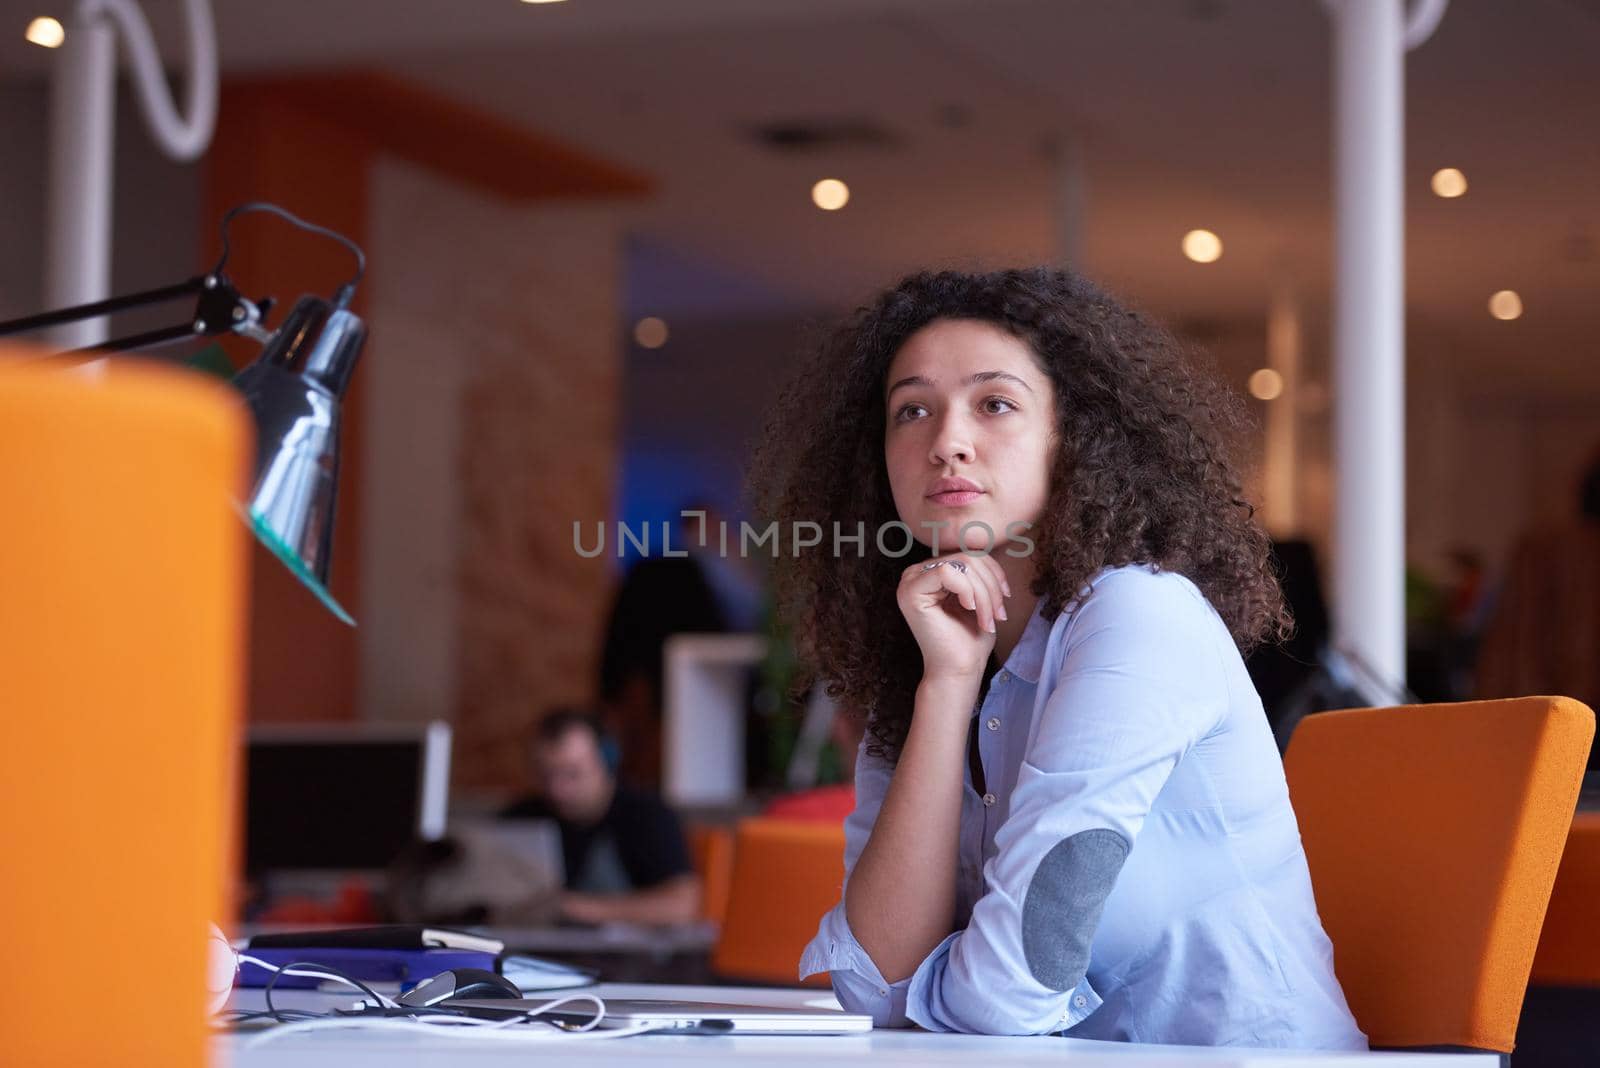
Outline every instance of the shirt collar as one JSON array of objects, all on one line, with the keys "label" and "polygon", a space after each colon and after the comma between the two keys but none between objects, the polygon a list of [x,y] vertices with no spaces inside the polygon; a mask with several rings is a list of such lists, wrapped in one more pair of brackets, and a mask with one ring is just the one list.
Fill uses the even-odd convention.
[{"label": "shirt collar", "polygon": [[1031,684],[1037,684],[1052,626],[1042,613],[1045,599],[1041,597],[1036,603],[1032,613],[1018,642],[1002,667],[1007,673]]}]

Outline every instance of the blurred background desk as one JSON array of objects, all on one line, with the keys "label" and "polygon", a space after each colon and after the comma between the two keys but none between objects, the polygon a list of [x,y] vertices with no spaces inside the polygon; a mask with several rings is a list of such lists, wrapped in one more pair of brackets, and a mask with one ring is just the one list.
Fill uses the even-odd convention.
[{"label": "blurred background desk", "polygon": [[[826,1061],[831,1066],[970,1064],[1057,1066],[1065,1062],[1079,1068],[1349,1068],[1387,1065],[1410,1068],[1496,1068],[1499,1059],[1494,1055],[1320,1052],[1137,1045],[1066,1038],[952,1035],[910,1030],[877,1030],[867,1035],[796,1037],[755,1036],[739,1037],[652,1035],[567,1045],[468,1045],[468,1040],[354,1031],[295,1035],[249,1050],[243,1037],[229,1036],[217,1040],[235,1068],[266,1068],[287,1064],[297,1068],[349,1068],[390,1063],[397,1056],[416,1068],[454,1068],[468,1055],[473,1065],[523,1065],[536,1058],[597,1065],[670,1064],[764,1065]],[[762,1005],[790,1005],[838,1008],[831,994],[818,990],[614,984],[602,984],[588,990],[604,998],[663,997]],[[284,1006],[317,1007],[349,1004],[352,996],[290,991],[283,998]],[[230,1007],[261,1007],[260,991],[236,991]]]}]

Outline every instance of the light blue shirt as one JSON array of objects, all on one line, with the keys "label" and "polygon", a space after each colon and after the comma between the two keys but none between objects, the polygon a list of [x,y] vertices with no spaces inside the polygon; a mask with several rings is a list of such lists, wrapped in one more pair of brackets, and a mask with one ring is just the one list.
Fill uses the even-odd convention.
[{"label": "light blue shirt", "polygon": [[[990,1034],[1047,1034],[1153,1043],[1366,1049],[1334,973],[1331,945],[1321,925],[1278,752],[1256,693],[1225,625],[1194,584],[1179,574],[1134,565],[1100,572],[1086,597],[1051,623],[1037,609],[974,714],[986,794],[975,791],[969,771],[961,809],[956,913],[950,933],[905,980],[888,984],[851,932],[842,901],[826,914],[800,962],[801,977],[827,970],[843,1008],[872,1015],[877,1025]],[[893,771],[863,749],[857,761],[857,807],[846,822],[846,881],[868,839]]]}]

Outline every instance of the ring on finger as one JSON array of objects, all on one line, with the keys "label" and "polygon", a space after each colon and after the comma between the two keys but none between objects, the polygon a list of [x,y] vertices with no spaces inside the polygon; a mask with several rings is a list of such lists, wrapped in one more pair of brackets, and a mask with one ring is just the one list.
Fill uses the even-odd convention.
[{"label": "ring on finger", "polygon": [[966,564],[960,561],[955,561],[953,560],[948,562],[953,569],[960,573],[965,573],[968,569]]},{"label": "ring on finger", "polygon": [[923,571],[927,571],[941,566],[947,561],[939,560],[924,563],[921,569]]}]

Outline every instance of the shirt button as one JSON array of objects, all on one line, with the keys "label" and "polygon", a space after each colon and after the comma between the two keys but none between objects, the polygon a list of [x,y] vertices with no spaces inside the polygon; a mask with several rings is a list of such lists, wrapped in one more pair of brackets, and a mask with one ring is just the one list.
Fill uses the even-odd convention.
[{"label": "shirt button", "polygon": [[887,996],[889,992],[886,988],[880,988],[877,993],[881,996]]},{"label": "shirt button", "polygon": [[990,717],[987,722],[987,728],[991,731],[999,731],[1001,723],[999,717]]},{"label": "shirt button", "polygon": [[993,806],[996,802],[996,798],[994,794],[990,793],[986,793],[982,799],[985,806]]},{"label": "shirt button", "polygon": [[1004,683],[1009,678],[1007,671],[1001,670],[995,677],[995,683]]},{"label": "shirt button", "polygon": [[1086,1006],[1087,1002],[1086,996],[1079,994],[1073,998],[1073,1004],[1080,1009]]}]

